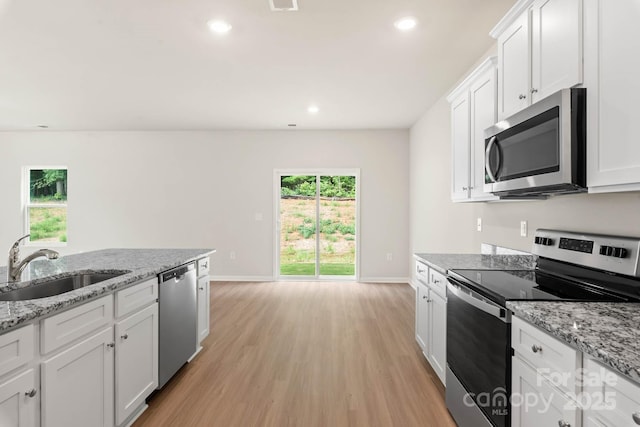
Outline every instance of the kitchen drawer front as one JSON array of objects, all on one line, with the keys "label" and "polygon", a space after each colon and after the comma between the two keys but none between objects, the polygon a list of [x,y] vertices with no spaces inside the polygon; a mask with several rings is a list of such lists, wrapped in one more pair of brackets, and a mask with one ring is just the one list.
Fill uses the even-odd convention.
[{"label": "kitchen drawer front", "polygon": [[209,275],[210,267],[210,259],[211,258],[208,257],[200,259],[197,262],[197,273],[198,277]]},{"label": "kitchen drawer front", "polygon": [[0,376],[1,376],[31,361],[34,357],[34,326],[30,324],[16,330],[0,335]]},{"label": "kitchen drawer front", "polygon": [[91,332],[109,324],[113,317],[113,295],[109,295],[86,303],[62,313],[43,320],[41,331],[41,352],[45,354],[57,349]]},{"label": "kitchen drawer front", "polygon": [[153,278],[120,291],[116,292],[115,309],[117,318],[127,315],[157,300],[158,298],[158,277],[153,277]]},{"label": "kitchen drawer front", "polygon": [[429,279],[428,281],[429,269],[426,264],[423,263],[419,261],[415,261],[416,271],[416,279],[421,282],[425,285],[428,285]]},{"label": "kitchen drawer front", "polygon": [[567,393],[577,393],[575,377],[577,372],[581,367],[581,353],[575,349],[521,319],[514,316],[512,320],[512,346],[516,354],[532,365],[538,372],[538,374],[546,378],[555,386]]},{"label": "kitchen drawer front", "polygon": [[447,281],[446,277],[442,274],[438,272],[433,269],[430,269],[429,278],[429,286],[442,296],[446,298],[446,285]]},{"label": "kitchen drawer front", "polygon": [[606,426],[615,427],[640,425],[635,419],[640,420],[640,384],[635,383],[621,375],[591,359],[584,355],[584,385],[583,392],[585,399],[592,403],[587,408],[590,416]]}]

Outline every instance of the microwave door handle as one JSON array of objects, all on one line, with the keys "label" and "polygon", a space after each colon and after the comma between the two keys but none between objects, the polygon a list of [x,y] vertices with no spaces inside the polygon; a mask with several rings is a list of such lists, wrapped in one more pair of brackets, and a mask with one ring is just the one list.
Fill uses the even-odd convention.
[{"label": "microwave door handle", "polygon": [[[492,150],[494,145],[496,144],[497,138],[495,135],[490,140],[487,146],[485,154],[485,169],[487,174],[492,182],[497,182],[496,177],[491,167],[490,160],[490,154]],[[498,166],[501,161],[500,156],[500,152],[498,149],[498,161],[499,159]]]}]

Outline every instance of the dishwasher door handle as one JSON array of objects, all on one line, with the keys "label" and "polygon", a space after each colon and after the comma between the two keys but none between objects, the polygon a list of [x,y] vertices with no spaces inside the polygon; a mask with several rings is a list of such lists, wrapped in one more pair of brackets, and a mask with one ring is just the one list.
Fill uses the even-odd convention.
[{"label": "dishwasher door handle", "polygon": [[476,297],[470,292],[466,291],[466,289],[461,286],[452,284],[450,281],[447,286],[447,290],[464,302],[470,305],[505,322],[509,322],[506,313],[506,309],[482,299]]}]

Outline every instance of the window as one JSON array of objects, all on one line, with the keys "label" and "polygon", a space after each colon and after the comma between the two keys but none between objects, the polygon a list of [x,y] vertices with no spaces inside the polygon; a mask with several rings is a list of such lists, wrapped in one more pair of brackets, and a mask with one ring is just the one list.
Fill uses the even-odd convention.
[{"label": "window", "polygon": [[67,241],[67,167],[48,168],[44,167],[26,167],[25,172],[24,184],[25,204],[25,231],[30,235],[29,242],[36,243],[46,242],[48,246],[54,244],[65,245]]}]

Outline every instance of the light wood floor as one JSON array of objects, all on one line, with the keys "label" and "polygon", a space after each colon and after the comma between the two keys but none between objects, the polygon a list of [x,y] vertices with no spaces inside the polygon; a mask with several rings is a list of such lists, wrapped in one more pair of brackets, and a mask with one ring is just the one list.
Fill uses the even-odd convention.
[{"label": "light wood floor", "polygon": [[211,333],[204,343],[205,349],[150,400],[148,409],[133,427],[154,426],[368,426],[455,426],[444,404],[444,389],[422,355],[414,339],[414,292],[410,285],[306,282],[245,283],[229,282],[213,282],[211,288]]}]

